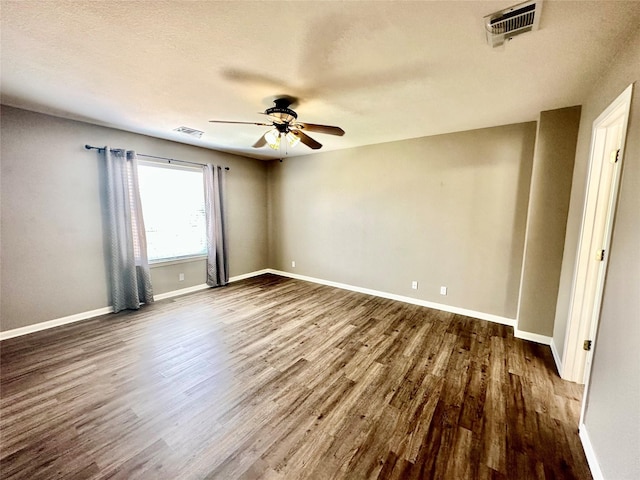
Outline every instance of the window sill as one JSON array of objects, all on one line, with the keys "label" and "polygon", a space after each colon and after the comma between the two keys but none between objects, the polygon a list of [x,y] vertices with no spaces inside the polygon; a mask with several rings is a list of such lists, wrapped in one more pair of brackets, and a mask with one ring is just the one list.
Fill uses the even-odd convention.
[{"label": "window sill", "polygon": [[183,257],[168,259],[157,260],[149,262],[149,266],[151,269],[155,268],[162,267],[179,264],[202,261],[208,257],[205,255],[195,255],[193,256]]}]

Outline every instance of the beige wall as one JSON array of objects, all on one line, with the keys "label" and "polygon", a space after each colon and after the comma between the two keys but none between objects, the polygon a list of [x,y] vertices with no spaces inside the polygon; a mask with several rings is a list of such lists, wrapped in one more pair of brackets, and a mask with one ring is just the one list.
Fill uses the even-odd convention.
[{"label": "beige wall", "polygon": [[[1,244],[2,248],[1,281],[0,329],[4,331],[109,306],[103,232],[98,153],[84,149],[84,144],[116,146],[133,149],[143,153],[194,161],[224,164],[231,168],[227,178],[229,243],[230,247],[230,275],[238,275],[267,267],[266,182],[267,166],[262,162],[177,143],[2,106],[1,117]],[[154,268],[152,274],[155,294],[205,283],[204,263],[184,265],[185,281],[178,282],[178,270],[175,265]]]},{"label": "beige wall", "polygon": [[[231,276],[270,267],[515,319],[534,136],[536,123],[505,126],[297,158],[270,164],[162,140],[3,106],[2,113],[2,331],[108,306],[102,227],[98,155],[83,148],[84,144],[123,146],[145,153],[190,160],[223,163],[232,167],[228,179]],[[153,291],[158,294],[204,283],[204,261],[152,268]],[[440,284],[448,286],[448,296],[438,295]],[[419,290],[410,289],[411,280],[419,280]],[[290,269],[290,260],[299,262],[295,271]],[[267,216],[267,190],[272,204]],[[178,274],[185,273],[185,281],[178,282]]]},{"label": "beige wall", "polygon": [[553,331],[558,289],[560,277],[576,145],[580,116],[580,107],[570,107],[562,109],[542,112],[539,117],[529,199],[525,248],[520,301],[518,316],[518,329],[524,331],[550,337]]},{"label": "beige wall", "polygon": [[[173,291],[188,287],[205,283],[206,279],[206,260],[200,258],[187,261],[173,262],[152,264],[150,269],[152,286],[155,295]],[[180,274],[184,275],[184,281],[179,281]]]},{"label": "beige wall", "polygon": [[640,478],[640,345],[640,90],[640,30],[636,30],[625,47],[613,60],[606,73],[583,104],[578,141],[560,290],[554,332],[554,343],[562,353],[567,325],[568,303],[572,285],[580,225],[584,205],[592,123],[607,106],[630,84],[635,82],[627,136],[627,143],[623,160],[621,185],[611,247],[602,308],[591,374],[585,423],[593,448],[605,478],[619,480]]},{"label": "beige wall", "polygon": [[[529,188],[536,123],[532,122],[383,144],[272,162],[269,173],[270,189],[270,266],[280,270],[514,319],[516,315]],[[440,286],[448,286],[448,296],[439,295]],[[419,282],[419,290],[411,290],[412,279]]]}]

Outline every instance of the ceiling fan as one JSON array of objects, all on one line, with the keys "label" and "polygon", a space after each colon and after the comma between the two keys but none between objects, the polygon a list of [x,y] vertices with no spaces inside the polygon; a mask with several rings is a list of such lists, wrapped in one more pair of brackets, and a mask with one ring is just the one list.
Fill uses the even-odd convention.
[{"label": "ceiling fan", "polygon": [[240,124],[247,124],[274,127],[263,135],[253,144],[253,148],[259,148],[267,145],[275,150],[279,149],[281,140],[283,136],[290,146],[293,147],[301,142],[312,149],[320,149],[323,145],[306,134],[303,130],[308,131],[340,136],[344,135],[344,129],[334,126],[297,122],[297,113],[289,107],[297,101],[294,97],[283,96],[274,100],[274,106],[266,109],[262,114],[269,116],[269,123],[210,120],[213,123]]}]

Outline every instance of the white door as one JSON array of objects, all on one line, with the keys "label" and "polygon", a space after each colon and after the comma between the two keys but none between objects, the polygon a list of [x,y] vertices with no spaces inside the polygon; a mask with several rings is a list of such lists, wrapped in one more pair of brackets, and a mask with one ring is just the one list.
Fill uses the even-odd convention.
[{"label": "white door", "polygon": [[599,159],[601,171],[598,191],[594,215],[594,228],[592,234],[592,245],[589,250],[593,252],[592,259],[588,262],[584,311],[584,318],[592,320],[585,322],[585,340],[590,343],[586,351],[583,342],[584,370],[581,376],[585,379],[582,383],[586,383],[593,355],[593,348],[601,304],[606,266],[609,254],[609,243],[610,237],[607,233],[611,225],[615,203],[612,193],[616,190],[615,183],[619,177],[620,167],[620,161],[619,154],[621,146],[622,117],[618,117],[613,124],[602,128],[604,149]]},{"label": "white door", "polygon": [[591,155],[581,235],[578,250],[578,258],[574,281],[563,360],[562,377],[578,383],[586,383],[589,375],[598,322],[616,204],[631,96],[632,86],[630,86],[594,121],[592,133]]}]

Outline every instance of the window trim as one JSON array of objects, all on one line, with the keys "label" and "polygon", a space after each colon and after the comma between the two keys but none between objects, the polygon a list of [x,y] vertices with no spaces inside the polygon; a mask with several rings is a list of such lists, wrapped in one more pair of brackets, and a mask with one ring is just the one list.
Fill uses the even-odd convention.
[{"label": "window trim", "polygon": [[171,170],[178,170],[199,171],[203,171],[204,163],[201,167],[189,165],[185,165],[172,163],[168,163],[167,161],[159,160],[147,159],[143,160],[138,158],[137,164],[139,165],[170,169]]},{"label": "window trim", "polygon": [[200,254],[198,255],[193,255],[161,259],[157,260],[149,261],[149,267],[153,269],[154,268],[167,266],[188,263],[195,262],[208,259],[206,254]]},{"label": "window trim", "polygon": [[[149,268],[153,269],[159,267],[199,261],[208,258],[207,252],[174,257],[166,257],[158,259],[148,260]],[[202,167],[187,165],[183,165],[168,163],[164,161],[150,159],[148,160],[144,160],[138,159],[138,166],[152,167],[157,168],[164,168],[170,170],[178,170],[194,172],[201,172],[204,178],[204,163]]]}]

